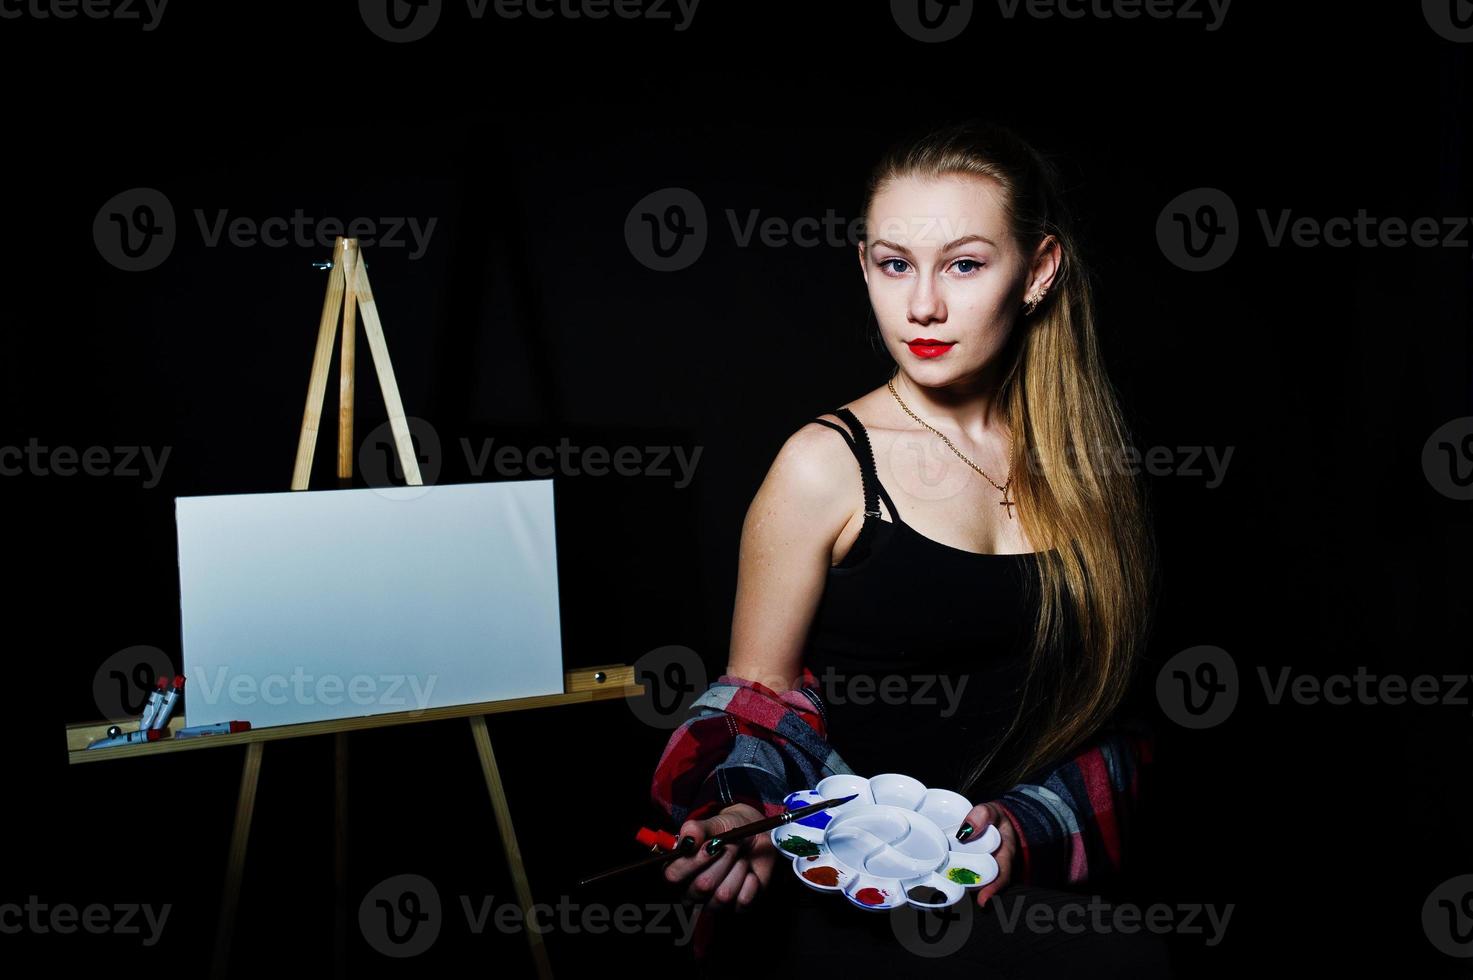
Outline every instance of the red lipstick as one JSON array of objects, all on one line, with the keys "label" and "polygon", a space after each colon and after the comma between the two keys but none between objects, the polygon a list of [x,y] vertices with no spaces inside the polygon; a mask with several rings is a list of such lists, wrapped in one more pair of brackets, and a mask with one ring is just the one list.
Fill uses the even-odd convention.
[{"label": "red lipstick", "polygon": [[946,342],[930,338],[915,338],[907,342],[912,353],[921,358],[933,358],[942,355],[952,347],[955,342]]}]

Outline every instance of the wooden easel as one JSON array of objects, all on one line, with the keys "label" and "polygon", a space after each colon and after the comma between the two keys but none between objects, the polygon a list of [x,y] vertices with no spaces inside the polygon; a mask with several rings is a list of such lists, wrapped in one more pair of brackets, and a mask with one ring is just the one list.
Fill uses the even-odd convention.
[{"label": "wooden easel", "polygon": [[[563,693],[502,701],[272,727],[204,738],[159,741],[92,751],[85,747],[105,732],[108,721],[67,726],[69,763],[74,764],[245,746],[245,755],[228,857],[212,963],[212,976],[223,978],[226,974],[265,742],[332,734],[335,740],[336,888],[335,915],[335,958],[337,975],[346,976],[347,894],[347,734],[352,731],[459,718],[468,720],[525,924],[533,922],[531,893],[509,810],[508,801],[486,723],[486,715],[639,696],[646,690],[635,682],[631,665],[616,664],[566,671]],[[409,485],[421,485],[421,477],[387,351],[382,328],[356,238],[336,238],[292,481],[292,490],[307,489],[340,307],[342,311],[338,477],[349,482],[352,471],[353,371],[356,315],[360,309],[397,449]],[[551,978],[552,972],[541,934],[530,926],[525,929],[538,977]],[[188,722],[176,713],[167,726],[173,733]]]},{"label": "wooden easel", "polygon": [[[351,484],[354,452],[353,437],[355,374],[356,316],[359,308],[400,463],[408,485],[422,486],[422,479],[375,302],[356,238],[337,237],[334,245],[291,484],[292,491],[308,488],[328,379],[332,348],[340,307],[342,327],[340,352],[337,474],[340,484]],[[503,785],[483,714],[468,719],[494,809],[524,922],[531,922],[532,900]],[[347,785],[348,739],[345,730],[335,733],[335,962],[345,964],[348,908],[347,891]],[[228,952],[242,866],[232,863],[226,888],[230,907],[223,905],[220,927],[226,931],[217,943],[216,957]],[[242,803],[253,801],[262,745],[257,742],[249,749],[241,792]],[[526,932],[539,978],[552,977],[545,945],[539,931],[529,928]],[[237,823],[238,840],[232,843],[231,854],[244,853],[250,818],[248,811]]]}]

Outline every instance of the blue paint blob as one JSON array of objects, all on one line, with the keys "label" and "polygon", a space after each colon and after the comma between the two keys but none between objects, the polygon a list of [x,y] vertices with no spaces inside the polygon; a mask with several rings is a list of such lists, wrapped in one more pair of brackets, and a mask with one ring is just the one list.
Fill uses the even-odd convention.
[{"label": "blue paint blob", "polygon": [[[784,800],[786,810],[795,810],[820,801],[825,797],[813,790],[802,790],[790,794]],[[824,810],[795,821],[796,824],[818,829],[824,828],[832,819],[831,812]]]}]

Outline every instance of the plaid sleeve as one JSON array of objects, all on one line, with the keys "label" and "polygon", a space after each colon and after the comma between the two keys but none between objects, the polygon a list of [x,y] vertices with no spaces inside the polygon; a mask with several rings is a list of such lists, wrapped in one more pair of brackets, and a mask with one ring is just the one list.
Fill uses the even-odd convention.
[{"label": "plaid sleeve", "polygon": [[1021,854],[1020,883],[1055,887],[1094,881],[1122,870],[1129,828],[1141,799],[1143,775],[1149,772],[1154,753],[1154,732],[1147,723],[1137,721],[1106,728],[1088,747],[1046,773],[1037,781],[1017,784],[997,798],[1017,831]]},{"label": "plaid sleeve", "polygon": [[651,785],[651,798],[677,827],[689,819],[703,819],[737,802],[746,802],[768,817],[784,811],[783,801],[790,792],[811,787],[829,774],[852,771],[828,744],[822,703],[817,697],[816,680],[806,668],[801,688],[779,694],[758,683],[723,674],[693,705],[693,713],[671,735],[656,766]]}]

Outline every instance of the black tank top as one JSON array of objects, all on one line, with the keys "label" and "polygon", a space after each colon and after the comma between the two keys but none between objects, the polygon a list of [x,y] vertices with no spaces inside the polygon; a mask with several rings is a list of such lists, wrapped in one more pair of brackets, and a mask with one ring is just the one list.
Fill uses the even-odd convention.
[{"label": "black tank top", "polygon": [[[859,462],[866,515],[855,544],[838,565],[829,567],[825,588],[809,633],[805,661],[817,677],[825,704],[831,744],[859,775],[902,772],[933,786],[969,793],[964,781],[974,765],[1005,733],[1021,696],[1037,612],[1033,587],[1037,554],[991,554],[971,552],[935,541],[910,528],[877,477],[867,432],[849,408],[836,409],[851,431],[820,417],[813,420],[839,431]],[[971,789],[995,794],[1005,789],[984,783]],[[883,499],[894,522],[883,519],[877,502]]]}]

